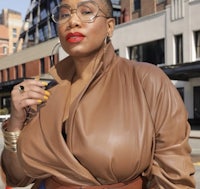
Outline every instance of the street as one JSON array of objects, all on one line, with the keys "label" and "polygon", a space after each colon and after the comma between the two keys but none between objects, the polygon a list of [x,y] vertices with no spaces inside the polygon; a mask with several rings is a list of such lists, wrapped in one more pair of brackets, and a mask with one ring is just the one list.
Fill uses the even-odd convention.
[{"label": "street", "polygon": [[[200,189],[200,131],[198,131],[194,130],[196,131],[191,131],[191,136],[190,134],[191,138],[189,140],[190,144],[192,148],[192,159],[195,166],[196,171],[195,176],[195,180],[196,178],[197,185],[196,189]],[[0,132],[0,153],[3,148],[3,139],[1,131]],[[5,186],[1,179],[0,182],[0,189],[5,189]],[[24,189],[29,189],[32,187],[28,186],[30,187],[23,187],[23,188]],[[13,188],[14,189],[22,189],[22,188]],[[1,127],[1,123],[0,125]]]}]

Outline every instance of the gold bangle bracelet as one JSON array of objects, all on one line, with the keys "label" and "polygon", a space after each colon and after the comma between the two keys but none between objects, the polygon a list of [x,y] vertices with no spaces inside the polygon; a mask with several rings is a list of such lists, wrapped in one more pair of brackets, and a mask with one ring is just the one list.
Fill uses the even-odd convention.
[{"label": "gold bangle bracelet", "polygon": [[7,131],[7,124],[8,120],[7,120],[3,122],[2,127],[2,131],[4,139],[4,145],[5,149],[9,150],[13,152],[17,152],[17,141],[21,132],[22,131],[11,132]]}]

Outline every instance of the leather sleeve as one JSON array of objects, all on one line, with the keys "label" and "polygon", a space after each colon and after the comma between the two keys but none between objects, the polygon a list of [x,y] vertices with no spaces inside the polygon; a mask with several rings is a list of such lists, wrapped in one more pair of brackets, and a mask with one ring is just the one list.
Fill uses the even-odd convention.
[{"label": "leather sleeve", "polygon": [[188,119],[186,110],[183,102],[177,90],[167,76],[158,68],[153,66],[149,69],[143,77],[143,84],[153,121],[154,121],[155,131],[155,146],[153,158],[152,165],[150,169],[151,185],[150,189],[172,189],[195,188],[194,174],[195,170],[191,158],[191,149],[188,142],[190,131],[190,126],[187,120]]},{"label": "leather sleeve", "polygon": [[22,168],[22,167],[18,161],[17,154],[9,151],[5,149],[2,151],[1,158],[1,166],[3,173],[2,171],[1,175],[4,175],[5,180],[4,182],[9,186],[19,187],[23,187],[28,185],[32,183],[34,180],[27,176]]}]

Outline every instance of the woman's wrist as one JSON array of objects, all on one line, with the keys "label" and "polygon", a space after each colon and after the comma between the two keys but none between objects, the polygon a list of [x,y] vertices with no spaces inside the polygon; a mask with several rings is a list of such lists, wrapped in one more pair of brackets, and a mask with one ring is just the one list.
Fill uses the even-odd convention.
[{"label": "woman's wrist", "polygon": [[16,117],[11,115],[9,119],[7,119],[6,124],[7,131],[12,132],[18,131],[22,130],[24,126],[24,122],[23,119],[20,119]]},{"label": "woman's wrist", "polygon": [[4,139],[4,145],[5,149],[6,149],[13,152],[17,152],[17,142],[21,132],[21,130],[9,131],[8,131],[7,127],[8,129],[8,124],[9,120],[5,120],[2,124],[2,131]]}]

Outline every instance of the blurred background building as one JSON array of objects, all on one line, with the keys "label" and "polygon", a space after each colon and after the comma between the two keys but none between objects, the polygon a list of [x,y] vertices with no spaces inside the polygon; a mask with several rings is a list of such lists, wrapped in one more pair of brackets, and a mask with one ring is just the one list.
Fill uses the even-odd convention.
[{"label": "blurred background building", "polygon": [[8,54],[9,44],[9,39],[8,28],[6,26],[2,25],[0,25],[0,59],[2,56],[6,56]]},{"label": "blurred background building", "polygon": [[[200,124],[200,29],[200,24],[199,20],[200,12],[200,0],[117,0],[112,0],[113,6],[113,13],[117,25],[112,40],[116,53],[123,57],[134,60],[148,62],[157,65],[167,74],[174,84],[179,92],[185,104],[189,114],[189,119],[192,124]],[[0,15],[1,24],[0,31],[0,53],[5,55],[14,52],[13,54],[0,58],[0,108],[10,107],[10,91],[14,85],[27,78],[32,78],[39,75],[41,79],[51,79],[48,73],[51,66],[66,56],[66,54],[59,45],[59,40],[57,36],[56,26],[51,19],[51,11],[56,5],[60,3],[60,0],[31,0],[26,16],[23,22],[18,21],[18,25],[22,24],[19,30],[6,23],[8,17],[2,22],[4,16]],[[13,12],[17,19],[21,19],[19,15],[12,11],[7,12]],[[12,41],[12,46],[10,41],[15,39],[14,34],[18,36],[16,41]]]},{"label": "blurred background building", "polygon": [[17,12],[14,10],[6,9],[2,9],[2,11],[0,15],[0,57],[8,55],[19,50],[21,50],[21,44],[19,40],[19,36],[21,31],[21,28],[23,23],[21,13]]},{"label": "blurred background building", "polygon": [[56,24],[52,21],[51,16],[51,12],[54,7],[59,4],[60,0],[31,0],[31,2],[25,18],[25,19],[21,34],[20,33],[20,38],[23,39],[23,49],[39,44],[54,38],[57,36],[56,28]]}]

